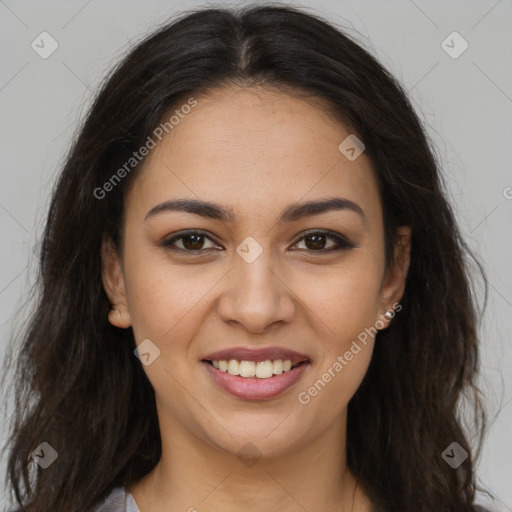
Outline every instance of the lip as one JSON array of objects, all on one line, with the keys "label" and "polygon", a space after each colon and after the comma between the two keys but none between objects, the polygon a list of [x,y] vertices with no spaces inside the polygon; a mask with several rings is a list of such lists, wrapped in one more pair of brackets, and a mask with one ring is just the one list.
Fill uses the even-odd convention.
[{"label": "lip", "polygon": [[[204,360],[201,363],[212,379],[221,389],[235,397],[246,400],[268,400],[280,396],[296,384],[310,365],[309,361],[305,362],[286,372],[266,379],[261,379],[256,377],[248,378],[232,375],[214,368],[208,361]],[[213,356],[218,357],[216,352]]]},{"label": "lip", "polygon": [[244,360],[258,362],[258,361],[273,360],[291,360],[293,366],[302,362],[309,361],[309,358],[305,355],[301,353],[281,347],[263,347],[259,348],[239,347],[232,347],[211,353],[202,358],[202,360],[211,361],[227,360],[234,359],[240,361]]}]

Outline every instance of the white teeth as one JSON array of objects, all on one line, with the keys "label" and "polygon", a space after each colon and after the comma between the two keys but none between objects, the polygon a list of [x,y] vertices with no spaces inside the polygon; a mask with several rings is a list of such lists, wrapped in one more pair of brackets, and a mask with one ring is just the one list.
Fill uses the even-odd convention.
[{"label": "white teeth", "polygon": [[257,363],[256,366],[256,377],[261,378],[267,378],[272,377],[273,373],[273,363],[270,359],[266,361],[262,361]]},{"label": "white teeth", "polygon": [[238,361],[234,360],[230,360],[228,363],[228,368],[227,370],[229,374],[234,375],[239,375],[239,365]]},{"label": "white teeth", "polygon": [[256,363],[253,361],[241,361],[239,364],[239,375],[242,377],[254,377],[256,373]]},{"label": "white teeth", "polygon": [[238,375],[245,378],[249,378],[256,377],[261,379],[265,379],[291,370],[292,366],[291,360],[268,360],[255,362],[253,361],[240,361],[232,359],[230,360],[225,360],[211,361],[214,367],[222,372],[226,372],[232,375]]},{"label": "white teeth", "polygon": [[281,360],[277,360],[273,361],[273,373],[276,374],[281,374],[283,371],[283,361]]}]

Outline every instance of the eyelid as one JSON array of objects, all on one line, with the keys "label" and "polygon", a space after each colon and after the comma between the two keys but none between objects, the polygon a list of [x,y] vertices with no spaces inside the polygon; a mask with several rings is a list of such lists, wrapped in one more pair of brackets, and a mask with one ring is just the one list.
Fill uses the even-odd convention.
[{"label": "eyelid", "polygon": [[[319,234],[324,235],[336,241],[337,245],[333,248],[316,250],[311,250],[305,249],[305,251],[311,254],[317,253],[320,254],[326,254],[332,252],[345,250],[357,247],[357,245],[352,242],[345,236],[340,233],[318,228],[319,229],[311,229],[305,232],[301,233],[292,245],[295,245],[300,242],[306,237],[311,234]],[[178,252],[185,253],[192,255],[198,255],[214,248],[212,248],[193,250],[188,250],[179,248],[172,245],[175,242],[188,235],[199,235],[219,245],[207,231],[196,229],[192,229],[179,232],[168,239],[164,239],[159,245],[162,245],[166,249]]]},{"label": "eyelid", "polygon": [[[312,229],[305,232],[301,233],[300,237],[297,239],[293,245],[295,245],[306,237],[311,234],[321,234],[333,239],[337,241],[340,249],[344,247],[346,248],[353,247],[357,246],[353,243],[345,236],[340,233],[328,230],[322,229]],[[323,253],[329,252],[331,249],[327,249],[325,250],[312,251],[308,251],[314,253],[314,252]]]},{"label": "eyelid", "polygon": [[191,229],[189,230],[182,231],[174,235],[167,239],[162,240],[159,245],[160,245],[167,249],[172,250],[179,252],[185,252],[191,254],[198,254],[206,251],[212,249],[212,248],[196,250],[187,250],[175,247],[171,244],[189,235],[196,235],[203,236],[211,241],[216,244],[219,245],[214,239],[207,231],[196,229]]}]

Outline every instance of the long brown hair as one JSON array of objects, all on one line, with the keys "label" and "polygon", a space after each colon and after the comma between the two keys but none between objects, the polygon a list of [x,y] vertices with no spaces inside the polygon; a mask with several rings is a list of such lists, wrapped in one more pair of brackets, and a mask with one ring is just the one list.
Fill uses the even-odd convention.
[{"label": "long brown hair", "polygon": [[[132,330],[115,328],[106,320],[109,303],[101,282],[100,242],[107,235],[118,244],[125,193],[141,164],[136,165],[104,195],[98,192],[144,143],[161,121],[182,100],[226,84],[265,85],[287,88],[327,100],[332,114],[364,142],[366,153],[374,164],[383,206],[387,264],[391,258],[396,226],[412,226],[411,261],[401,311],[386,330],[380,332],[371,363],[364,380],[349,404],[347,434],[347,463],[378,511],[474,512],[475,483],[474,464],[484,435],[485,415],[475,380],[479,369],[478,324],[482,311],[478,311],[473,271],[483,278],[487,298],[485,273],[460,236],[433,148],[401,85],[370,54],[338,28],[315,15],[296,8],[269,4],[238,9],[206,8],[185,12],[147,37],[124,58],[103,83],[73,143],[53,191],[41,247],[34,309],[25,327],[12,342],[6,368],[12,363],[15,413],[9,444],[8,484],[25,512],[87,511],[117,485],[129,485],[151,471],[161,456],[161,443],[153,389],[133,352],[135,345]],[[33,451],[45,441],[58,452],[58,460],[44,470],[29,462]],[[454,441],[469,454],[456,470],[443,459],[442,452]],[[474,421],[465,430],[459,409],[463,397],[470,397]]]}]

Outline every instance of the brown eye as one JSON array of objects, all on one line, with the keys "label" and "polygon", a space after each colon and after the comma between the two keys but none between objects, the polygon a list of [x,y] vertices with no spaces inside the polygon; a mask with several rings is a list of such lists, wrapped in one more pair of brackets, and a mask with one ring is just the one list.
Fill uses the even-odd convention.
[{"label": "brown eye", "polygon": [[[162,245],[168,249],[186,252],[200,252],[205,249],[204,244],[206,239],[212,241],[206,234],[194,231],[194,232],[183,233],[168,240],[163,242]],[[206,249],[210,249],[216,247],[214,243],[211,247],[206,247]],[[181,247],[176,244],[181,243]]]},{"label": "brown eye", "polygon": [[[325,253],[340,250],[347,250],[356,246],[347,239],[341,235],[323,231],[313,231],[306,234],[296,242],[296,245],[302,242],[305,244],[305,251],[310,252]],[[162,242],[161,245],[167,249],[180,252],[197,253],[205,252],[210,249],[217,249],[218,247],[209,236],[204,233],[196,231],[191,231],[180,234]],[[209,247],[204,245],[208,240],[213,244]]]},{"label": "brown eye", "polygon": [[204,235],[190,234],[192,235],[186,235],[181,238],[184,248],[188,250],[197,250],[201,249],[204,243]]},{"label": "brown eye", "polygon": [[[339,235],[330,234],[329,232],[319,231],[314,231],[303,236],[297,243],[304,241],[307,250],[311,252],[328,252],[337,250],[353,248],[354,246],[345,238]],[[326,248],[326,244],[329,239],[335,241],[334,245]]]}]

